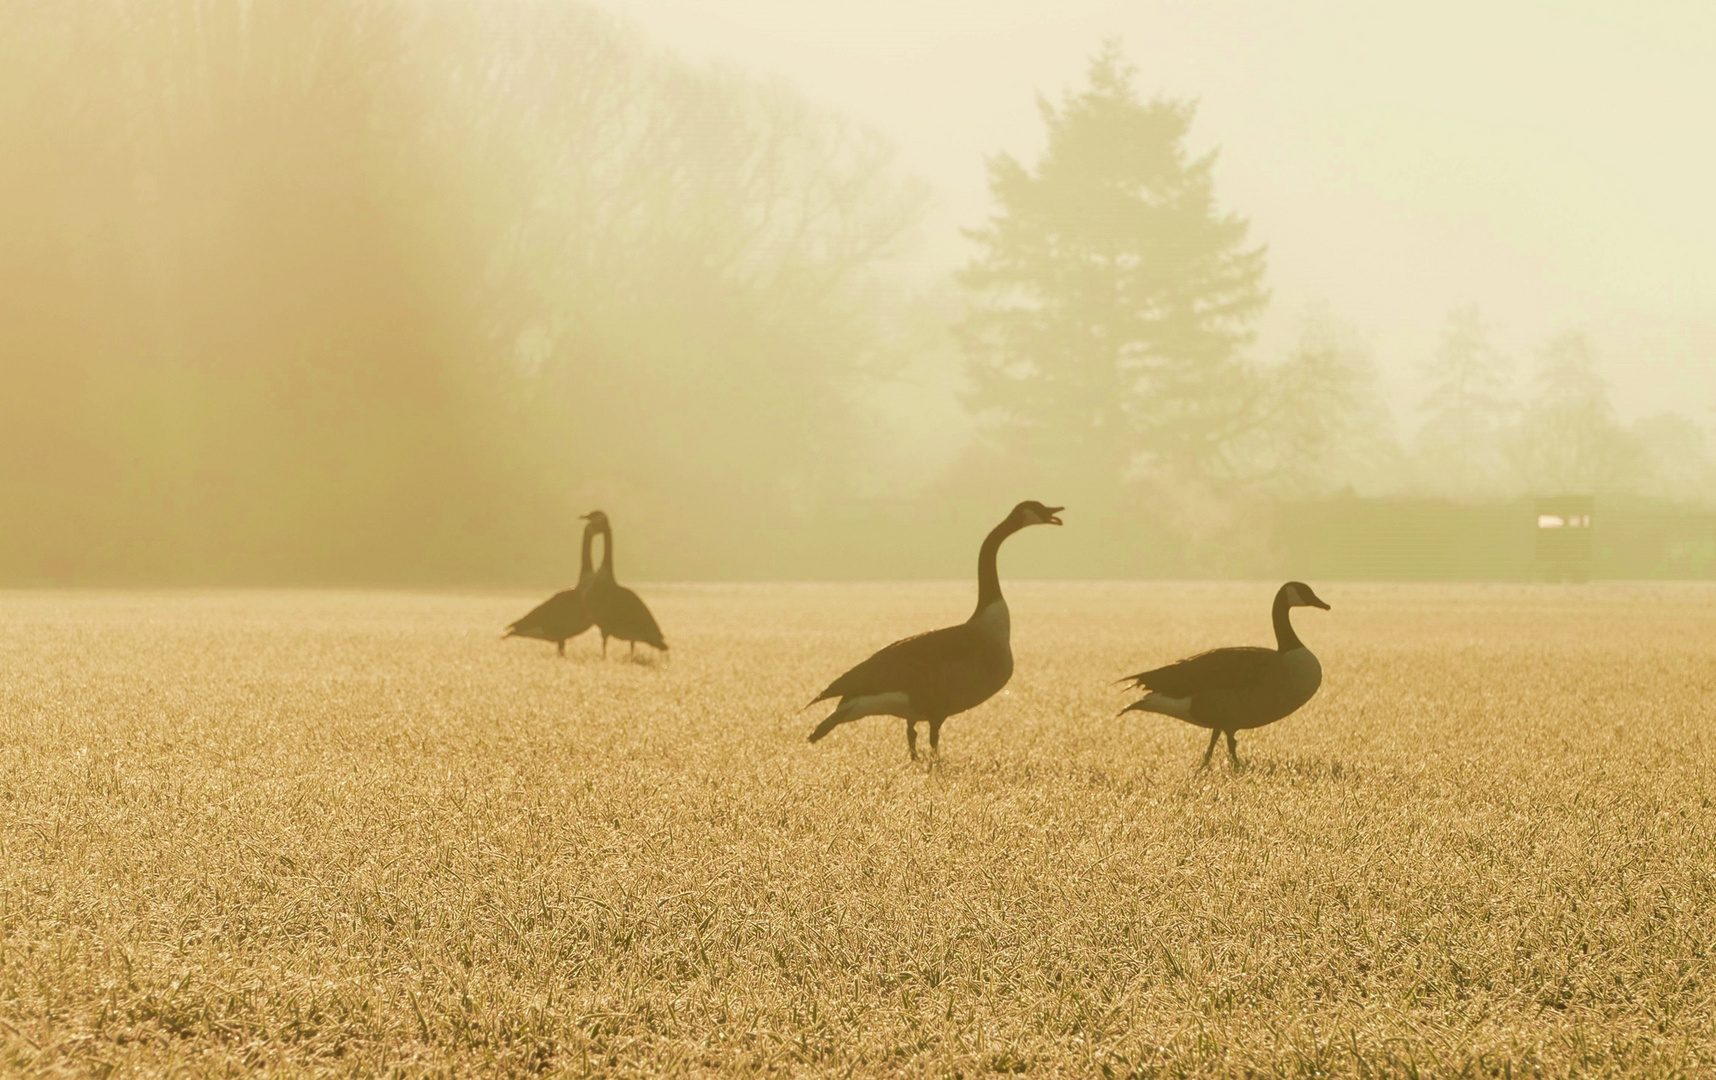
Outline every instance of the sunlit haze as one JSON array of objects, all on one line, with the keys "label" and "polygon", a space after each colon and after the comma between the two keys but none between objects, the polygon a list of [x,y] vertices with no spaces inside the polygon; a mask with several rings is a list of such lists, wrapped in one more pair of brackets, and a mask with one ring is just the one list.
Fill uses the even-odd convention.
[{"label": "sunlit haze", "polygon": [[1711,1075],[1716,1056],[1716,694],[1716,4],[1165,0],[0,0],[0,1076],[665,1077],[1678,1077]]},{"label": "sunlit haze", "polygon": [[938,272],[966,257],[957,232],[989,212],[982,161],[998,149],[1030,156],[1043,141],[1035,94],[1057,95],[1080,80],[1088,57],[1106,36],[1120,37],[1146,89],[1199,102],[1195,144],[1220,149],[1219,195],[1269,246],[1274,299],[1260,347],[1277,347],[1307,302],[1325,300],[1338,316],[1370,333],[1397,409],[1414,399],[1413,366],[1433,352],[1442,317],[1452,307],[1476,302],[1496,324],[1498,342],[1523,358],[1546,334],[1587,328],[1602,350],[1620,409],[1626,415],[1716,406],[1716,149],[1708,104],[1716,99],[1716,8],[1700,4],[1488,4],[1049,2],[938,0],[794,3],[789,0],[607,0],[662,41],[687,55],[776,74],[820,102],[864,119],[897,143],[905,165],[932,183],[940,196],[921,257]]},{"label": "sunlit haze", "polygon": [[547,583],[575,570],[582,514],[608,512],[624,573],[642,579],[935,578],[967,571],[970,541],[1022,498],[1069,507],[1065,541],[1009,554],[1025,575],[1084,578],[1325,576],[1510,578],[1534,575],[1534,499],[1602,499],[1592,574],[1628,577],[1716,576],[1716,146],[1709,134],[1716,8],[1597,6],[725,0],[71,0],[0,5],[0,507],[0,583]]}]

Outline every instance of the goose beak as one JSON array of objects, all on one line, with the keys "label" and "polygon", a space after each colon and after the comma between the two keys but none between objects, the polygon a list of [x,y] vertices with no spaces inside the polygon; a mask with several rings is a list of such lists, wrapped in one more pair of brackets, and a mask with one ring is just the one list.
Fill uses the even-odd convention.
[{"label": "goose beak", "polygon": [[1326,611],[1331,609],[1330,605],[1318,598],[1313,597],[1307,600],[1308,605],[1316,607]]},{"label": "goose beak", "polygon": [[1049,515],[1045,523],[1059,526],[1063,524],[1058,515],[1066,507],[1053,507],[1048,509]]}]

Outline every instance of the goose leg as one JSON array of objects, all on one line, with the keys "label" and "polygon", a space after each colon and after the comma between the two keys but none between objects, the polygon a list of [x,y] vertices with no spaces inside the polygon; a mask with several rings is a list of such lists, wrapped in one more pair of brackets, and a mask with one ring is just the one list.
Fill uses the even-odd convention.
[{"label": "goose leg", "polygon": [[1229,730],[1226,735],[1227,748],[1233,767],[1238,768],[1240,764],[1237,754],[1235,733]]},{"label": "goose leg", "polygon": [[629,644],[628,658],[632,658],[635,659],[635,648],[636,642],[632,640]]},{"label": "goose leg", "polygon": [[1209,766],[1213,753],[1221,734],[1219,730],[1213,730],[1202,763],[1202,767],[1206,768]]},{"label": "goose leg", "polygon": [[602,658],[605,659],[609,635],[604,631],[602,634]]},{"label": "goose leg", "polygon": [[563,658],[565,655],[565,640],[564,639],[557,641],[557,647],[558,655]]},{"label": "goose leg", "polygon": [[929,721],[929,744],[932,751],[939,756],[939,734],[945,718],[934,718]]},{"label": "goose leg", "polygon": [[905,721],[906,734],[909,753],[912,760],[918,760],[917,743],[917,738],[915,726],[915,721],[909,719]]}]

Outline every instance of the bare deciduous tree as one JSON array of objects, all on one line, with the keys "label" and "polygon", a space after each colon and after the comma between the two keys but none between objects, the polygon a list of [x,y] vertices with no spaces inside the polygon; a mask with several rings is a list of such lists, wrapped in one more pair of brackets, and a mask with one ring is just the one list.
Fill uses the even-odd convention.
[{"label": "bare deciduous tree", "polygon": [[1418,434],[1418,455],[1425,472],[1426,487],[1443,492],[1463,495],[1496,493],[1507,481],[1503,448],[1505,433],[1517,410],[1509,394],[1510,364],[1492,343],[1490,328],[1476,304],[1449,312],[1435,357],[1422,369],[1431,387],[1418,407],[1425,418]]}]

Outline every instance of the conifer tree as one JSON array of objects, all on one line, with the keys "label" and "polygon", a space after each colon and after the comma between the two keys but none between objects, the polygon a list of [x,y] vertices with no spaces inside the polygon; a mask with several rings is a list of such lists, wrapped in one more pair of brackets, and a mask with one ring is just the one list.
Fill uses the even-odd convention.
[{"label": "conifer tree", "polygon": [[1645,454],[1637,439],[1620,427],[1606,381],[1599,373],[1597,355],[1584,333],[1566,331],[1552,339],[1539,351],[1535,393],[1522,421],[1514,450],[1529,485],[1540,494],[1609,492],[1634,488],[1644,472]]},{"label": "conifer tree", "polygon": [[987,227],[970,233],[980,250],[961,276],[974,305],[962,328],[971,360],[974,406],[990,420],[1005,447],[1063,476],[1072,471],[1097,489],[1113,490],[1139,466],[1152,465],[1183,476],[1206,477],[1221,470],[1223,450],[1250,422],[1262,383],[1240,354],[1266,301],[1264,249],[1248,242],[1248,222],[1216,207],[1213,152],[1194,156],[1186,146],[1195,108],[1185,101],[1142,98],[1134,87],[1135,70],[1111,41],[1091,60],[1086,87],[1039,106],[1049,134],[1046,150],[1032,169],[1004,153],[989,161],[990,187],[996,208]]}]

